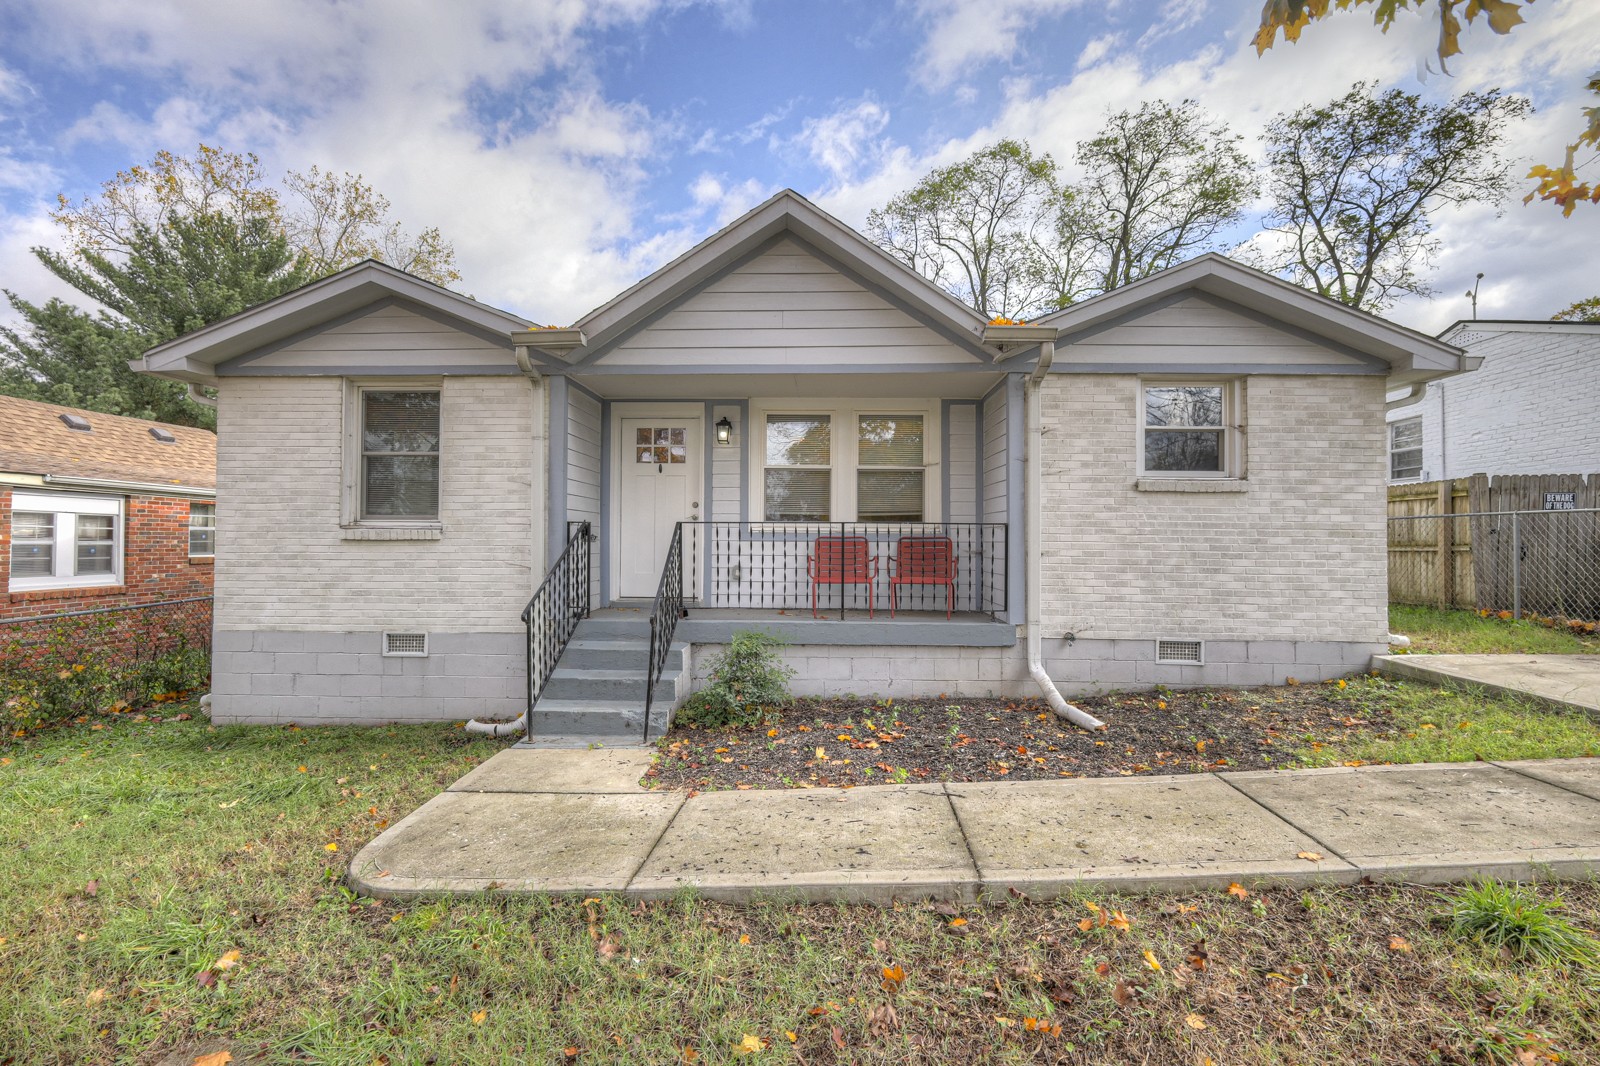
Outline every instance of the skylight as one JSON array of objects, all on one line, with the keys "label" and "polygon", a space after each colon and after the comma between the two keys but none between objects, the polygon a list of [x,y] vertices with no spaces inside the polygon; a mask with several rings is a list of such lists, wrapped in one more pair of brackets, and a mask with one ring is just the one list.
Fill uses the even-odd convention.
[{"label": "skylight", "polygon": [[82,432],[91,432],[92,428],[88,420],[80,415],[67,413],[63,413],[58,417],[71,430]]},{"label": "skylight", "polygon": [[148,432],[156,441],[165,444],[171,444],[176,442],[175,435],[168,430],[156,427],[149,427]]}]

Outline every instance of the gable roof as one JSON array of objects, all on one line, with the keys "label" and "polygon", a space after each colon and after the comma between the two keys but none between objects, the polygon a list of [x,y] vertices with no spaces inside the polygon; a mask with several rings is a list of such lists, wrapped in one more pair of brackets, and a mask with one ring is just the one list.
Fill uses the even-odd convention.
[{"label": "gable roof", "polygon": [[1352,307],[1216,253],[1208,253],[1037,319],[1037,324],[1058,328],[1057,347],[1070,344],[1073,337],[1137,312],[1148,305],[1188,290],[1204,293],[1352,351],[1383,360],[1390,368],[1390,381],[1404,385],[1471,368],[1461,348]]},{"label": "gable roof", "polygon": [[439,315],[511,351],[510,332],[525,329],[531,324],[520,317],[472,299],[388,265],[370,259],[153,348],[131,364],[135,369],[178,380],[214,384],[214,367],[226,361],[317,328],[386,299],[399,299]]},{"label": "gable roof", "polygon": [[[983,316],[791,189],[785,189],[578,320],[568,332],[581,332],[584,348],[591,353],[604,350],[785,234],[798,238],[811,252],[899,306],[930,327],[965,346],[981,358],[993,358],[993,351],[982,346]],[[518,339],[537,343],[537,334]]]},{"label": "gable roof", "polygon": [[1457,321],[1439,333],[1440,339],[1451,338],[1450,343],[1465,346],[1482,339],[1482,334],[1522,333],[1568,334],[1600,336],[1600,322],[1573,322],[1547,319],[1543,320],[1514,320],[1471,319]]},{"label": "gable roof", "polygon": [[[6,473],[195,488],[215,488],[216,436],[210,431],[0,395],[0,472]],[[88,420],[90,432],[70,429],[60,418],[64,413]],[[174,443],[161,443],[149,432],[154,427],[174,436]]]}]

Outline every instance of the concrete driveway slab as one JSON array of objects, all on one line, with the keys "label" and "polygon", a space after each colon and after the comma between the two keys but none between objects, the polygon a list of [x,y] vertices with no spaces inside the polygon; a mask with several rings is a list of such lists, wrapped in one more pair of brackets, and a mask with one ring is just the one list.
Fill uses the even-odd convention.
[{"label": "concrete driveway slab", "polygon": [[1600,758],[1573,758],[1567,759],[1506,761],[1493,764],[1501,767],[1600,801]]},{"label": "concrete driveway slab", "polygon": [[496,754],[449,787],[450,792],[551,793],[645,793],[638,783],[654,757],[652,749],[550,749],[508,748]]},{"label": "concrete driveway slab", "polygon": [[630,886],[630,895],[663,896],[691,884],[707,897],[745,899],[758,895],[805,899],[889,901],[893,897],[972,898],[978,878],[944,789],[936,786],[878,786],[845,790],[783,790],[706,793],[687,802]]},{"label": "concrete driveway slab", "polygon": [[681,793],[650,793],[638,795],[445,792],[368,843],[352,862],[351,879],[358,891],[381,897],[488,890],[554,892],[620,891],[625,888],[685,799]]},{"label": "concrete driveway slab", "polygon": [[1527,877],[1541,867],[1559,874],[1580,874],[1600,867],[1600,802],[1489,764],[1424,764],[1420,765],[1232,773],[1226,780],[1271,811],[1300,827],[1366,874],[1439,882],[1470,876]]},{"label": "concrete driveway slab", "polygon": [[1477,686],[1500,694],[1533,696],[1551,703],[1600,715],[1600,655],[1576,655],[1462,654],[1458,655],[1399,655],[1375,656],[1372,661],[1380,671],[1388,675],[1459,687]]},{"label": "concrete driveway slab", "polygon": [[[1320,845],[1210,774],[1133,779],[1088,779],[1059,781],[947,785],[987,893],[1015,888],[1037,898],[1059,895],[1088,880],[1121,888],[1157,887],[1178,888],[1206,887],[1263,876],[1300,882],[1354,880],[1359,874]],[[1321,863],[1296,857],[1301,851],[1325,853]]]}]

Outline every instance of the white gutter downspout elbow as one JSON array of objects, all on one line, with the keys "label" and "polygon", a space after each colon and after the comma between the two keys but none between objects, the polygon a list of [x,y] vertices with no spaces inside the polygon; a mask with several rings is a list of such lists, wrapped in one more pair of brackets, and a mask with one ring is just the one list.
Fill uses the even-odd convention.
[{"label": "white gutter downspout elbow", "polygon": [[219,405],[216,398],[206,396],[202,390],[203,386],[190,381],[187,386],[187,398],[200,405],[214,409]]},{"label": "white gutter downspout elbow", "polygon": [[[474,719],[467,722],[464,727],[466,732],[477,735],[485,735],[498,738],[526,732],[528,710],[525,711],[511,722],[485,722]],[[542,388],[542,376],[532,360],[527,345],[515,345],[516,361],[519,369],[529,380],[535,391]],[[532,502],[535,508],[546,497],[539,477],[544,474],[544,464],[542,455],[536,456],[534,464],[536,471],[533,488]]]},{"label": "white gutter downspout elbow", "polygon": [[1104,730],[1108,727],[1098,719],[1065,700],[1044,668],[1042,660],[1042,546],[1041,542],[1042,436],[1041,385],[1053,362],[1054,340],[1041,342],[1038,363],[1028,379],[1025,394],[1027,428],[1025,464],[1026,480],[1024,495],[1024,545],[1026,557],[1026,644],[1029,672],[1056,714],[1085,729]]}]

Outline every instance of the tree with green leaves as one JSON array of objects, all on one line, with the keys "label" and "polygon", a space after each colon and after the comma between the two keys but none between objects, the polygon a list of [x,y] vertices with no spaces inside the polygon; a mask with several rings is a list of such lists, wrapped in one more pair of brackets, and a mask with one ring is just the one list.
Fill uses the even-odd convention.
[{"label": "tree with green leaves", "polygon": [[1600,296],[1595,296],[1577,301],[1553,315],[1552,320],[1559,321],[1585,323],[1600,323]]},{"label": "tree with green leaves", "polygon": [[1511,187],[1510,162],[1500,151],[1505,128],[1531,110],[1528,101],[1495,91],[1466,94],[1447,104],[1426,104],[1416,95],[1393,89],[1378,95],[1369,84],[1359,83],[1340,99],[1277,116],[1266,131],[1268,218],[1267,265],[1301,284],[1356,307],[1379,312],[1403,296],[1432,294],[1426,275],[1439,243],[1431,236],[1433,212],[1442,207],[1481,204],[1500,206]]},{"label": "tree with green leaves", "polygon": [[[1414,10],[1421,14],[1433,8],[1438,13],[1439,29],[1436,53],[1442,70],[1448,73],[1448,59],[1463,52],[1460,43],[1463,17],[1469,25],[1481,16],[1494,33],[1504,36],[1524,22],[1523,12],[1530,8],[1534,0],[1267,0],[1254,42],[1259,56],[1274,45],[1280,30],[1287,41],[1296,43],[1306,27],[1337,12],[1369,5],[1373,12],[1373,23],[1386,34],[1402,10]],[[1538,182],[1524,198],[1525,205],[1536,198],[1559,205],[1568,217],[1580,202],[1600,203],[1600,182],[1579,181],[1577,171],[1600,157],[1600,102],[1582,109],[1582,124],[1573,143],[1567,146],[1563,163],[1535,165],[1526,176]],[[1600,98],[1600,70],[1589,77],[1586,89]],[[1577,163],[1578,152],[1586,150],[1592,154],[1582,163]]]},{"label": "tree with green leaves", "polygon": [[[1240,146],[1242,139],[1221,122],[1211,118],[1195,101],[1186,100],[1175,106],[1160,100],[1108,115],[1100,134],[1077,145],[1077,160],[1084,176],[1068,190],[1077,207],[1074,218],[1092,251],[1098,291],[1113,289],[1215,248],[1219,235],[1239,220],[1258,183],[1250,160]],[[1074,298],[1072,293],[1061,293],[1063,306]]]},{"label": "tree with green leaves", "polygon": [[893,197],[885,207],[869,212],[866,233],[871,240],[983,314],[1018,319],[1049,307],[1050,295],[1044,258],[1053,239],[1062,200],[1054,161],[1048,154],[1036,156],[1025,142],[1007,139],[978,151],[963,161],[934,170],[910,190]]},{"label": "tree with green leaves", "polygon": [[44,266],[83,296],[89,311],[57,298],[40,305],[5,291],[22,326],[0,330],[0,392],[90,409],[208,427],[214,424],[213,411],[186,399],[184,387],[133,373],[126,363],[149,348],[370,257],[444,285],[457,279],[453,249],[434,228],[410,235],[389,217],[390,203],[359,176],[317,169],[285,176],[286,194],[268,185],[258,157],[201,145],[192,157],[162,151],[148,164],[129,168],[103,184],[100,193],[75,203],[62,196],[53,218],[64,232],[67,250],[33,249]]},{"label": "tree with green leaves", "polygon": [[0,328],[0,392],[54,403],[181,424],[214,427],[214,412],[187,399],[184,385],[132,372],[127,364],[147,349],[303,285],[315,276],[308,255],[291,252],[287,239],[260,216],[237,219],[221,212],[169,215],[156,227],[142,221],[130,223],[119,255],[87,250],[70,257],[41,248],[35,252],[48,269],[100,308],[91,313],[57,298],[38,306],[8,291],[7,296],[24,323],[23,329]]}]

